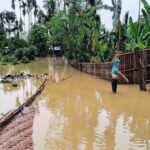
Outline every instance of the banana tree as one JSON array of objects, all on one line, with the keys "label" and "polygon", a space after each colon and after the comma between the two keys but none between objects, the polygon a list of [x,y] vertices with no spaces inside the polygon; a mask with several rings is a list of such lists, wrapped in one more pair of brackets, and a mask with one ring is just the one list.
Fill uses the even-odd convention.
[{"label": "banana tree", "polygon": [[[144,4],[144,9],[142,9],[143,17],[144,17],[144,21],[147,26],[149,26],[149,32],[150,30],[150,5],[146,0],[142,0],[143,6]],[[149,47],[150,45],[150,35],[147,39],[146,46]],[[148,33],[147,32],[147,34],[148,34]]]},{"label": "banana tree", "polygon": [[129,29],[130,37],[129,39],[132,45],[133,45],[133,49],[136,47],[138,47],[142,49],[146,47],[147,40],[150,38],[150,30],[149,25],[144,24],[146,23],[141,23],[139,28],[138,26],[138,22],[133,22],[132,17],[130,17],[129,20]]},{"label": "banana tree", "polygon": [[[100,18],[99,16],[95,14],[96,7],[92,7],[84,9],[80,8],[81,7],[76,7],[75,9],[75,13],[72,13],[73,10],[70,10],[69,17],[69,27],[74,33],[73,32],[74,37],[71,38],[75,39],[71,41],[75,41],[74,45],[76,57],[79,61],[90,61],[90,56],[95,55],[96,55],[97,51],[96,52],[99,37],[100,31],[100,24],[101,26]],[[72,36],[72,35],[73,34],[69,35]],[[96,15],[93,15],[94,14]]]},{"label": "banana tree", "polygon": [[[147,2],[146,0],[141,0],[144,6],[144,8],[142,10],[142,14],[140,17],[140,8],[139,11],[139,17],[138,22],[133,22],[132,18],[130,16],[129,20],[129,24],[127,32],[128,37],[126,45],[126,49],[128,50],[132,50],[136,47],[139,47],[140,49],[147,48],[150,46],[150,24],[149,26],[150,20],[150,6]],[[139,2],[139,9],[140,7],[140,0]]]},{"label": "banana tree", "polygon": [[56,9],[56,4],[55,0],[45,0],[43,1],[44,3],[44,7],[46,10],[46,21],[49,21],[50,20],[53,15],[54,17],[55,7]]},{"label": "banana tree", "polygon": [[144,6],[144,9],[142,9],[143,16],[145,20],[145,21],[148,25],[150,22],[150,4],[147,4],[149,3],[145,0],[141,0]]}]

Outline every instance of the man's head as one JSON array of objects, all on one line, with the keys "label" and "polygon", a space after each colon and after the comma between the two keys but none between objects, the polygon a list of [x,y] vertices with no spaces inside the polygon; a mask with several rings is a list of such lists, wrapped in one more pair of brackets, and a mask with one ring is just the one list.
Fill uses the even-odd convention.
[{"label": "man's head", "polygon": [[117,51],[115,54],[115,58],[119,58],[120,55]]}]

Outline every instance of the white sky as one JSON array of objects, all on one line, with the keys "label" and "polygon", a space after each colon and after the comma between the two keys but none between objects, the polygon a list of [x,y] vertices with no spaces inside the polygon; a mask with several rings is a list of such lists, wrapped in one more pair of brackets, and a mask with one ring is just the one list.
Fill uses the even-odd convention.
[{"label": "white sky", "polygon": [[[123,17],[125,13],[125,12],[129,11],[130,16],[132,16],[134,20],[136,20],[138,16],[138,0],[122,0],[123,4],[122,3],[123,8],[122,9],[122,13],[121,17],[122,19],[125,17]],[[100,11],[102,23],[105,24],[106,28],[111,29],[112,27],[112,13],[108,11],[103,10],[101,11]],[[11,9],[11,0],[0,0],[0,11],[5,10]],[[103,0],[104,5],[105,4],[107,4],[111,5],[111,0]],[[43,0],[37,0],[37,1],[41,8],[43,5]],[[19,13],[17,9],[16,12],[19,17]],[[150,5],[150,0],[148,0],[147,1]]]}]

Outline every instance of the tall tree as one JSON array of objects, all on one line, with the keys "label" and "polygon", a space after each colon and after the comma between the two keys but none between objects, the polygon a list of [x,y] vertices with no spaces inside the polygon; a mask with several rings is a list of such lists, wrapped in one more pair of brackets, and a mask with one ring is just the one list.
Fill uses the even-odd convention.
[{"label": "tall tree", "polygon": [[10,11],[4,11],[2,12],[3,16],[3,25],[5,30],[8,34],[10,38],[11,31],[12,32],[14,32],[15,28],[14,29],[16,18],[16,16],[14,12]]},{"label": "tall tree", "polygon": [[37,0],[26,0],[26,8],[28,16],[28,30],[30,30],[32,23],[32,15],[33,15],[32,11],[33,9],[38,7],[36,1]]},{"label": "tall tree", "polygon": [[15,9],[15,0],[11,0],[11,6],[14,11]]},{"label": "tall tree", "polygon": [[[140,28],[138,28],[138,22],[133,22],[132,18],[130,16],[129,21],[129,29],[131,37],[130,39],[129,37],[129,39],[133,46],[133,48],[136,47],[138,47],[142,49],[145,48],[147,40],[150,40],[150,29],[148,25],[145,25],[145,23],[141,23]],[[150,44],[149,42],[148,44]]]},{"label": "tall tree", "polygon": [[34,25],[36,22],[36,18],[38,14],[39,8],[39,7],[36,2],[35,0],[34,7]]},{"label": "tall tree", "polygon": [[44,2],[44,7],[46,10],[46,21],[50,20],[53,15],[54,17],[55,7],[56,9],[56,4],[55,0],[46,0],[42,1]]},{"label": "tall tree", "polygon": [[121,32],[121,23],[120,19],[122,7],[122,0],[112,0],[111,3],[112,1],[112,6],[104,5],[103,4],[103,8],[112,12],[113,12],[112,18],[113,20],[113,30],[117,33],[119,34],[116,34],[118,39],[117,43],[116,43],[118,51],[120,49],[121,41],[122,41]]},{"label": "tall tree", "polygon": [[[22,14],[22,8],[21,3],[23,3],[23,0],[17,0],[19,5],[19,12],[20,16],[19,21],[19,29],[21,34],[22,34],[23,28]],[[15,11],[15,6],[16,8],[15,4],[16,0],[11,0],[11,6],[14,11]]]},{"label": "tall tree", "polygon": [[26,23],[25,18],[27,11],[26,13],[27,5],[23,0],[21,6],[22,8],[22,13],[24,17],[24,30],[26,33]]}]

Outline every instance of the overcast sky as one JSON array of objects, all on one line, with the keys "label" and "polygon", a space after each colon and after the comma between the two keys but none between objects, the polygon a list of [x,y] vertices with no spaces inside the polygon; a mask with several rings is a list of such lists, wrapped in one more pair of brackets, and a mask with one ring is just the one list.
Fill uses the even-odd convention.
[{"label": "overcast sky", "polygon": [[[138,0],[122,0],[123,4],[122,13],[121,17],[123,20],[123,17],[125,13],[125,12],[129,11],[130,16],[132,16],[134,20],[136,20],[138,16]],[[108,11],[103,10],[101,11],[100,11],[102,23],[106,25],[105,26],[109,29],[113,28],[112,27],[112,13]],[[5,10],[11,9],[11,0],[0,0],[0,11]],[[107,4],[111,5],[111,0],[103,0],[104,4]],[[41,8],[43,5],[43,0],[37,0],[37,1]],[[147,0],[148,3],[150,3],[150,0]],[[16,11],[17,15],[19,14],[17,10]]]}]

